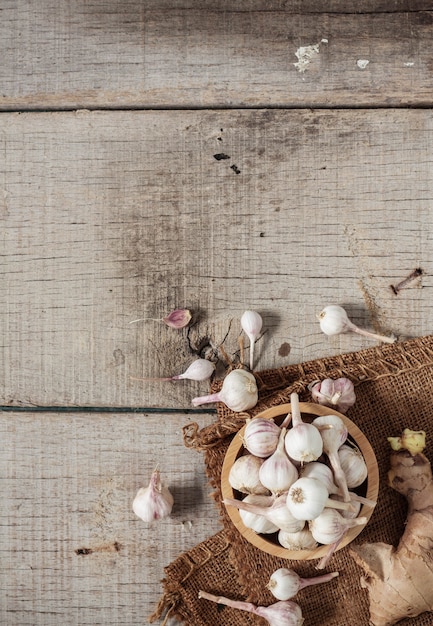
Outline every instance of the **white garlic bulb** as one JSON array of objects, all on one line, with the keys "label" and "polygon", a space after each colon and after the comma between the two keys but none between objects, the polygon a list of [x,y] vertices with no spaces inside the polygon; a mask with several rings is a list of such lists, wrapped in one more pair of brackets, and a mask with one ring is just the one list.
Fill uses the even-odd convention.
[{"label": "white garlic bulb", "polygon": [[[239,510],[240,517],[247,528],[250,528],[259,534],[270,534],[278,531],[278,527],[263,515],[247,512],[248,511]],[[265,507],[269,506],[269,497],[252,494],[248,496],[241,502],[246,504],[257,505],[260,507]]]},{"label": "white garlic bulb", "polygon": [[327,582],[339,575],[338,571],[311,578],[301,578],[294,570],[286,568],[281,568],[273,572],[267,586],[276,599],[284,601],[293,598],[298,592],[305,587]]},{"label": "white garlic bulb", "polygon": [[278,535],[278,541],[282,547],[292,551],[305,550],[312,550],[318,547],[318,543],[314,538],[308,528],[303,528],[295,533],[289,533],[281,530]]},{"label": "white garlic bulb", "polygon": [[359,449],[345,444],[340,447],[338,451],[341,467],[345,475],[348,488],[355,488],[361,485],[365,480],[367,478],[368,472],[367,466],[363,457]]},{"label": "white garlic bulb", "polygon": [[139,489],[132,503],[132,509],[136,515],[146,522],[150,522],[168,517],[170,515],[174,502],[173,496],[168,489],[161,483],[159,470],[155,469],[151,476],[149,484],[147,487]]},{"label": "white garlic bulb", "polygon": [[261,458],[266,458],[273,454],[277,447],[281,430],[273,420],[258,417],[247,420],[243,438],[243,445],[250,453]]},{"label": "white garlic bulb", "polygon": [[259,475],[260,468],[264,461],[263,458],[260,458],[251,454],[246,454],[236,459],[230,470],[228,478],[229,483],[233,489],[245,494],[269,495],[270,491],[261,483]]},{"label": "white garlic bulb", "polygon": [[230,409],[235,412],[241,412],[252,408],[257,404],[258,398],[258,390],[255,378],[251,373],[241,369],[232,370],[224,379],[221,390],[218,392],[195,398],[192,399],[192,405],[197,406],[208,403],[223,402]]}]

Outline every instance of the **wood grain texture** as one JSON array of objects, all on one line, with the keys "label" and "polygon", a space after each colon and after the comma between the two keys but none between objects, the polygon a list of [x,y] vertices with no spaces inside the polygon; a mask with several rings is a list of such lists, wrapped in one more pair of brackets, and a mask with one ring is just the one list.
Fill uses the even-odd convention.
[{"label": "wood grain texture", "polygon": [[[0,110],[33,110],[89,108],[307,107],[432,105],[432,39],[433,17],[431,2],[412,3],[412,8],[431,10],[409,10],[409,2],[368,2],[365,10],[380,10],[385,12],[362,13],[362,3],[349,3],[354,13],[338,13],[349,10],[347,3],[332,2],[327,13],[308,14],[308,10],[325,11],[324,3],[308,3],[305,8],[298,3],[275,3],[267,11],[263,2],[246,3],[241,11],[225,3],[210,6],[204,1],[196,9],[182,8],[183,3],[147,4],[134,0],[106,4],[98,0],[73,2],[39,1],[35,7],[22,0],[2,2],[0,29],[0,50],[2,61],[0,71]],[[296,65],[301,48],[315,46],[302,73]],[[358,61],[368,61],[368,66],[358,65]],[[407,12],[395,12],[399,6]]]},{"label": "wood grain texture", "polygon": [[[208,392],[207,382],[145,383],[130,380],[131,376],[167,376],[179,373],[198,355],[210,357],[221,342],[230,355],[237,353],[241,312],[250,307],[262,313],[265,333],[256,346],[256,370],[363,348],[371,342],[353,334],[328,339],[320,331],[315,315],[330,302],[343,304],[355,324],[404,337],[429,334],[433,326],[431,302],[433,245],[431,241],[433,185],[431,166],[433,150],[433,118],[430,110],[265,111],[60,113],[56,114],[4,114],[0,118],[3,158],[0,186],[2,193],[1,313],[3,404],[45,405],[191,407],[191,397]],[[156,321],[132,322],[140,318],[160,318],[179,305],[193,309],[195,317],[191,329],[175,331]],[[390,288],[417,267],[423,268],[423,275],[411,281],[396,297]],[[214,155],[223,153],[231,158],[217,160]]]},{"label": "wood grain texture", "polygon": [[[9,626],[40,626],[113,624],[118,626],[145,623],[160,597],[163,567],[184,551],[220,530],[217,513],[210,498],[201,455],[182,446],[181,427],[190,421],[187,416],[169,414],[163,415],[29,414],[0,414],[2,449],[0,561],[0,622]],[[145,484],[157,463],[176,501],[171,517],[154,524],[146,524],[134,515],[130,506],[138,488]],[[210,416],[200,416],[201,426],[211,422]]]}]

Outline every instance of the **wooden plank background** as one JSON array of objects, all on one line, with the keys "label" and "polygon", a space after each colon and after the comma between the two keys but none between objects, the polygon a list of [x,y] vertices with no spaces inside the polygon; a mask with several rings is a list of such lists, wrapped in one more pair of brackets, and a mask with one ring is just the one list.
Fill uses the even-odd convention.
[{"label": "wooden plank background", "polygon": [[[223,7],[160,9],[155,2],[151,8],[136,0],[123,3],[77,2],[72,9],[68,0],[38,3],[38,11],[22,0],[5,4],[0,25],[0,38],[3,43],[0,108],[4,110],[99,108],[245,107],[344,106],[356,106],[399,106],[426,105],[431,101],[432,11],[383,12],[358,14],[335,12],[308,14],[297,3],[295,9],[265,10],[241,10]],[[298,50],[307,46],[317,46],[303,71],[296,67]],[[417,2],[414,6],[431,8],[431,2]],[[363,70],[358,65],[358,61],[369,61]],[[348,3],[333,3],[341,7]]]},{"label": "wooden plank background", "polygon": [[[247,307],[263,314],[265,331],[257,346],[257,370],[359,349],[371,343],[359,336],[323,337],[315,316],[329,302],[343,303],[355,323],[403,338],[431,333],[433,156],[432,55],[433,14],[431,0],[252,0],[234,5],[226,0],[40,1],[0,0],[0,164],[2,389],[0,423],[3,451],[1,461],[0,622],[12,626],[48,626],[104,623],[128,626],[144,621],[159,600],[164,564],[219,529],[216,510],[210,498],[201,456],[182,447],[181,427],[191,419],[208,425],[214,414],[189,413],[192,397],[208,392],[207,383],[142,383],[130,378],[178,374],[198,355],[216,359],[220,343],[231,357],[238,355],[239,317]],[[149,528],[131,513],[132,497],[159,461],[176,500],[172,518]],[[159,318],[180,305],[194,310],[193,325],[177,332],[147,318]],[[396,296],[390,288],[417,268],[423,273]],[[300,73],[296,53],[308,62]]]}]

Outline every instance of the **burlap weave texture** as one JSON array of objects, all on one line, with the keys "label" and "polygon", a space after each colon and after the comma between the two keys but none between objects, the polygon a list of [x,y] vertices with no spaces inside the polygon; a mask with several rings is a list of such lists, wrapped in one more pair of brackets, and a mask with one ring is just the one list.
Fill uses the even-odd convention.
[{"label": "burlap weave texture", "polygon": [[[184,428],[185,445],[204,452],[206,469],[223,525],[222,531],[175,560],[165,569],[164,594],[154,618],[165,611],[178,616],[187,626],[242,626],[267,623],[254,616],[198,599],[198,589],[267,606],[276,600],[265,587],[271,574],[278,567],[292,567],[302,576],[317,576],[316,561],[287,561],[265,554],[244,540],[232,523],[221,503],[220,478],[224,456],[233,436],[245,423],[245,419],[269,407],[288,402],[293,391],[298,391],[301,401],[312,401],[308,386],[312,380],[345,376],[354,381],[357,401],[346,414],[364,433],[371,443],[379,465],[380,485],[378,503],[368,525],[356,539],[356,543],[383,541],[395,545],[403,531],[406,514],[406,501],[387,486],[386,475],[389,465],[389,447],[387,436],[400,434],[405,427],[428,432],[426,454],[433,461],[433,439],[430,435],[433,413],[432,401],[433,379],[433,337],[429,336],[308,362],[279,369],[255,373],[259,389],[259,404],[247,414],[236,414],[219,403],[216,423],[199,430],[193,423]],[[362,570],[355,564],[346,547],[333,556],[325,571],[340,571],[340,576],[329,583],[303,589],[296,598],[302,608],[306,626],[368,626],[368,595],[361,585]],[[433,614],[425,614],[414,619],[401,622],[402,626],[432,626]]]}]

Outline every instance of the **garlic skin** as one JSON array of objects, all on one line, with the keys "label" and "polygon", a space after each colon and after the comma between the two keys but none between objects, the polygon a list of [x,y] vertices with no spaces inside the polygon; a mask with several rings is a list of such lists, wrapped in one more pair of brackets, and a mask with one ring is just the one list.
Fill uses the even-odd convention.
[{"label": "garlic skin", "polygon": [[344,414],[350,407],[354,405],[356,399],[353,382],[346,378],[340,378],[333,380],[328,378],[321,381],[316,381],[309,386],[312,395],[312,399],[319,404],[333,408]]},{"label": "garlic skin", "polygon": [[253,371],[254,359],[254,350],[255,342],[259,335],[262,328],[263,322],[262,318],[259,313],[254,311],[248,310],[244,312],[241,318],[241,324],[242,328],[248,337],[250,341],[250,370]]},{"label": "garlic skin", "polygon": [[150,522],[168,517],[173,509],[174,499],[170,491],[161,483],[159,470],[155,469],[151,476],[149,484],[146,488],[140,488],[135,497],[132,504],[132,509],[136,515],[146,522]]},{"label": "garlic skin", "polygon": [[258,417],[247,420],[243,438],[243,446],[252,454],[261,458],[266,458],[272,455],[277,448],[281,430],[273,420]]},{"label": "garlic skin", "polygon": [[359,486],[364,482],[368,475],[368,470],[364,459],[359,449],[343,444],[338,450],[338,454],[341,466],[346,478],[346,481],[348,488],[355,488]]},{"label": "garlic skin", "polygon": [[200,397],[193,398],[192,401],[193,406],[197,406],[208,403],[219,402],[223,402],[230,409],[235,412],[241,412],[252,408],[257,404],[258,398],[258,391],[256,381],[254,377],[251,373],[241,369],[237,369],[229,372],[223,381],[222,389],[219,392]]},{"label": "garlic skin", "polygon": [[281,568],[273,572],[267,585],[267,587],[277,600],[288,600],[294,597],[298,592],[300,590],[308,586],[328,582],[340,574],[337,572],[326,574],[312,578],[301,578],[294,570],[286,568]]},{"label": "garlic skin", "polygon": [[360,328],[350,321],[344,308],[338,305],[328,305],[322,310],[318,316],[320,327],[323,333],[329,336],[332,336],[349,332],[354,332],[373,339],[387,343],[394,343],[396,340],[395,336],[389,337],[370,332]]},{"label": "garlic skin", "polygon": [[304,550],[312,550],[318,547],[318,543],[313,537],[310,530],[307,528],[303,528],[295,533],[290,533],[280,530],[278,534],[278,541],[282,547],[292,551]]},{"label": "garlic skin", "polygon": [[269,626],[302,626],[304,622],[301,609],[299,605],[292,601],[279,601],[270,606],[266,607],[257,606],[252,603],[232,600],[221,596],[217,596],[204,591],[200,590],[198,596],[201,599],[206,599],[221,605],[221,604],[236,609],[252,613],[263,618],[268,622]]},{"label": "garlic skin", "polygon": [[259,470],[264,461],[260,458],[251,454],[246,454],[236,459],[229,471],[228,481],[232,488],[244,494],[266,495],[270,495],[270,491],[261,483],[259,476]]},{"label": "garlic skin", "polygon": [[271,491],[275,495],[279,495],[284,492],[286,492],[289,488],[298,478],[298,471],[285,452],[284,448],[286,429],[282,428],[280,434],[277,448],[273,454],[264,461],[259,470],[259,476],[261,483]]}]

